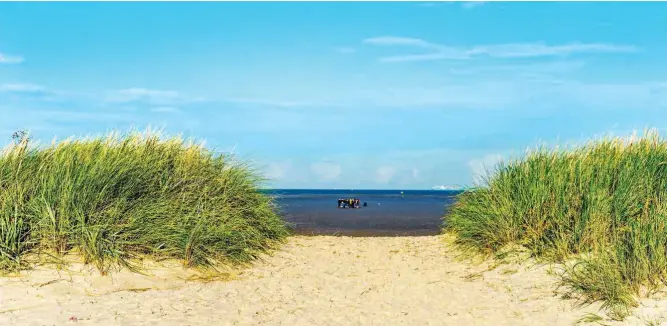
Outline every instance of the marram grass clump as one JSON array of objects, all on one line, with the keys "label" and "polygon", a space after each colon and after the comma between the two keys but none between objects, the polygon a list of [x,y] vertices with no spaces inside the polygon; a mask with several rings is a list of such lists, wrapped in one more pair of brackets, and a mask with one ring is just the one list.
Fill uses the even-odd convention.
[{"label": "marram grass clump", "polygon": [[658,290],[667,280],[667,142],[654,131],[649,131],[643,137],[601,139],[570,150],[538,150],[527,154],[524,158],[497,165],[493,174],[486,180],[485,185],[463,193],[446,218],[445,231],[455,235],[459,245],[479,253],[496,253],[505,245],[518,244],[528,249],[534,257],[548,261],[565,263],[562,284],[570,289],[570,293],[586,303],[601,300],[612,318],[624,318],[637,303],[635,297],[639,294]]},{"label": "marram grass clump", "polygon": [[113,267],[137,268],[132,262],[138,258],[181,259],[186,267],[214,267],[220,264],[248,262],[283,239],[288,233],[285,224],[275,212],[270,198],[257,190],[262,180],[249,167],[205,149],[202,144],[183,140],[179,137],[163,139],[158,135],[148,132],[75,140],[71,139],[40,148],[29,145],[26,137],[5,148],[0,155],[0,272],[26,268],[26,257],[39,253],[62,255],[75,252],[105,275]]}]

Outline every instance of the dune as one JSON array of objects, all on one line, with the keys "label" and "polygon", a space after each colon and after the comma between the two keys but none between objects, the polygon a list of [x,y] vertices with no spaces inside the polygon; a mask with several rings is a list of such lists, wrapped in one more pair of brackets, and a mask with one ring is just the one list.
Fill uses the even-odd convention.
[{"label": "dune", "polygon": [[[247,269],[224,275],[223,279],[192,280],[196,273],[181,268],[173,262],[147,264],[145,276],[124,270],[104,277],[93,269],[79,264],[71,264],[64,271],[42,266],[13,277],[0,276],[0,325],[341,325],[574,325],[585,316],[592,322],[595,318],[593,313],[604,317],[598,304],[578,308],[573,300],[566,300],[554,292],[556,277],[549,273],[550,267],[527,262],[494,265],[490,262],[472,264],[458,259],[459,252],[449,244],[445,236],[401,237],[371,237],[296,236],[290,238],[282,250],[266,256]],[[660,322],[667,313],[667,300],[642,300],[642,306],[623,322],[603,320],[606,325],[645,325]]]}]

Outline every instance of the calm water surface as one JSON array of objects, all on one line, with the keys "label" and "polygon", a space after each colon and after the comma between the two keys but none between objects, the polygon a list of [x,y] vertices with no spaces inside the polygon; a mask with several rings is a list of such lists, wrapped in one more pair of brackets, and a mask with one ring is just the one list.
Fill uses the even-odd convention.
[{"label": "calm water surface", "polygon": [[[453,203],[460,191],[404,190],[402,195],[400,190],[289,190],[266,190],[275,200],[283,217],[292,227],[297,234],[310,234],[331,235],[336,234],[352,236],[389,236],[412,235],[429,235],[438,234],[442,225],[442,218],[445,214],[446,208]],[[338,209],[336,200],[341,197],[359,198],[362,204],[366,202],[369,206],[356,209]]]}]

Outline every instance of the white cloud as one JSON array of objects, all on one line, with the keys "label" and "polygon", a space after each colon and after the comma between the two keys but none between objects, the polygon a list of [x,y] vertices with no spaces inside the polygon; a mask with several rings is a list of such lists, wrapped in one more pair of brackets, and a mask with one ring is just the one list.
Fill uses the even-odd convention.
[{"label": "white cloud", "polygon": [[601,43],[572,43],[561,45],[550,45],[541,42],[537,43],[523,43],[505,44],[482,46],[475,47],[467,51],[472,55],[483,54],[494,57],[506,58],[519,57],[556,56],[563,55],[567,55],[577,53],[631,53],[639,51],[637,47],[629,45],[620,45]]},{"label": "white cloud", "polygon": [[362,43],[379,46],[400,46],[427,49],[427,53],[402,55],[383,57],[378,60],[382,62],[394,62],[427,61],[450,59],[455,60],[469,59],[480,56],[485,56],[497,58],[517,58],[559,56],[565,56],[577,53],[630,53],[640,51],[637,47],[630,45],[620,45],[601,43],[572,43],[560,45],[550,45],[542,42],[528,43],[514,43],[476,46],[472,47],[455,47],[434,43],[417,38],[390,36],[383,36],[365,39]]},{"label": "white cloud", "polygon": [[0,92],[15,93],[38,93],[45,92],[46,88],[42,86],[33,84],[2,84],[0,87]]},{"label": "white cloud", "polygon": [[[346,120],[344,116],[329,109],[356,109],[362,107],[372,109],[450,109],[463,110],[471,108],[478,109],[504,109],[513,110],[530,107],[537,109],[548,107],[588,107],[592,109],[604,109],[624,107],[628,109],[650,109],[666,104],[665,81],[609,83],[597,83],[574,80],[569,76],[586,65],[579,61],[503,65],[495,67],[490,65],[456,69],[451,75],[457,79],[450,81],[434,81],[431,85],[423,83],[411,87],[409,82],[390,84],[356,84],[339,88],[306,90],[295,88],[290,89],[278,98],[265,97],[260,93],[257,98],[234,98],[223,101],[263,110],[247,110],[245,114],[252,123],[242,126],[253,130],[319,130],[323,128],[334,130],[356,128],[358,122]],[[320,112],[317,116],[310,113],[310,109]],[[241,127],[232,124],[232,129]]]},{"label": "white cloud", "polygon": [[465,9],[471,9],[484,5],[485,2],[483,1],[465,1],[460,5]]},{"label": "white cloud", "polygon": [[92,121],[103,122],[107,122],[111,121],[118,122],[127,122],[134,121],[135,117],[127,115],[112,112],[98,111],[68,110],[37,110],[32,112],[34,112],[34,116],[39,116],[40,118],[50,122],[88,122]]},{"label": "white cloud", "polygon": [[[241,104],[252,105],[264,106],[283,107],[287,108],[308,106],[316,105],[312,102],[300,101],[280,100],[274,99],[252,98],[229,98],[224,100],[226,102]],[[321,103],[316,104],[321,105]]]},{"label": "white cloud", "polygon": [[648,109],[667,106],[667,85],[663,82],[615,83],[586,83],[574,80],[555,78],[546,74],[536,74],[529,78],[528,74],[523,74],[523,80],[504,80],[450,84],[431,87],[391,88],[370,90],[347,94],[354,97],[356,105],[361,105],[390,108],[448,108],[463,109],[467,108],[486,109],[513,109],[529,105],[536,109],[549,106],[582,106],[593,109],[611,109],[616,108],[635,109]]},{"label": "white cloud", "polygon": [[0,64],[18,64],[24,62],[24,58],[22,56],[16,55],[12,55],[8,54],[0,53]]},{"label": "white cloud", "polygon": [[291,168],[291,163],[287,162],[278,163],[272,162],[266,167],[264,176],[269,179],[275,181],[285,180],[288,176],[288,172]]},{"label": "white cloud", "polygon": [[160,107],[155,107],[151,109],[152,112],[163,113],[175,113],[180,112],[180,109],[176,108],[177,107],[166,106],[162,106]]},{"label": "white cloud", "polygon": [[336,51],[342,54],[351,54],[356,52],[356,49],[351,47],[339,47],[335,49],[337,50]]},{"label": "white cloud", "polygon": [[521,101],[531,95],[530,90],[520,88],[509,82],[484,82],[486,83],[462,84],[449,84],[437,87],[392,88],[367,91],[359,91],[357,95],[357,103],[382,107],[393,108],[445,107],[452,107],[461,108],[465,107],[486,108],[502,108]]},{"label": "white cloud", "polygon": [[341,175],[342,169],[340,165],[332,163],[324,162],[320,162],[311,164],[311,170],[320,180],[329,181],[334,180]]},{"label": "white cloud", "polygon": [[[598,110],[619,108],[643,110],[650,110],[667,105],[666,83],[662,81],[607,83],[586,82],[570,79],[572,73],[584,66],[581,62],[572,62],[518,65],[472,67],[467,71],[461,70],[456,73],[470,74],[456,80],[410,87],[403,83],[390,86],[356,84],[348,88],[332,89],[326,94],[320,90],[291,89],[282,97],[274,100],[246,99],[227,100],[228,103],[238,103],[263,110],[244,110],[244,120],[250,123],[233,124],[225,128],[270,131],[286,130],[313,131],[328,130],[341,132],[358,127],[360,122],[356,120],[350,121],[333,109],[356,109],[362,107],[370,109],[443,109],[464,110],[468,109],[509,110],[577,107]],[[311,110],[318,110],[318,115],[312,115]],[[276,108],[289,108],[290,110],[276,110]]]},{"label": "white cloud", "polygon": [[393,178],[396,173],[396,169],[394,167],[388,166],[380,166],[376,171],[376,181],[379,183],[388,183]]},{"label": "white cloud", "polygon": [[4,84],[0,84],[0,94],[6,94],[23,99],[28,99],[44,101],[55,101],[66,100],[71,94],[65,92],[53,90],[43,86],[29,83],[8,83]]},{"label": "white cloud", "polygon": [[113,102],[129,102],[133,101],[144,100],[162,102],[172,101],[180,98],[180,94],[174,91],[154,90],[147,89],[141,88],[127,88],[129,89],[124,89],[112,91],[107,98],[108,101]]},{"label": "white cloud", "polygon": [[128,88],[126,89],[120,89],[107,92],[106,101],[116,103],[123,103],[139,101],[157,105],[164,105],[168,106],[177,103],[193,102],[203,100],[199,98],[190,97],[175,91],[169,90],[158,90],[142,88]]},{"label": "white cloud", "polygon": [[462,8],[467,9],[471,9],[482,5],[487,2],[485,1],[455,1],[452,0],[448,1],[426,2],[422,2],[418,3],[418,6],[423,7],[440,7],[445,5],[460,4]]},{"label": "white cloud", "polygon": [[418,180],[419,178],[420,173],[419,169],[413,168],[412,171],[412,175],[415,180]]},{"label": "white cloud", "polygon": [[393,36],[382,36],[378,37],[368,38],[364,40],[363,39],[363,43],[374,45],[391,46],[415,46],[427,48],[437,48],[441,47],[440,45],[428,42],[424,40],[416,38]]},{"label": "white cloud", "polygon": [[491,173],[493,173],[495,168],[497,164],[503,161],[502,155],[498,154],[489,154],[480,159],[474,159],[469,161],[469,165],[472,173],[473,183],[477,185],[481,185],[489,175]]},{"label": "white cloud", "polygon": [[558,60],[559,61],[522,64],[479,65],[467,65],[449,69],[449,72],[454,75],[483,75],[487,79],[492,75],[504,74],[509,77],[524,77],[533,81],[537,79],[542,80],[547,79],[552,82],[554,81],[554,75],[561,75],[575,72],[580,70],[586,66],[586,62],[582,61]]},{"label": "white cloud", "polygon": [[[475,149],[460,149],[434,148],[419,150],[406,150],[370,153],[360,153],[332,154],[328,156],[326,160],[312,161],[306,157],[292,157],[288,165],[280,158],[264,158],[264,174],[273,177],[274,184],[278,187],[330,187],[356,189],[361,187],[390,188],[413,188],[428,189],[437,184],[462,185],[470,185],[470,169],[468,165],[471,158],[484,157],[488,151]],[[501,150],[497,152],[508,156],[511,151]],[[279,181],[275,178],[279,176],[283,176]]]}]

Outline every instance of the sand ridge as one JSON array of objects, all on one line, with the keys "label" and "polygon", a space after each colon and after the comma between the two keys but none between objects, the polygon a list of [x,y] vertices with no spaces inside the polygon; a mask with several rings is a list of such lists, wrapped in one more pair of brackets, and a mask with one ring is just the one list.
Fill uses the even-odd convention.
[{"label": "sand ridge", "polygon": [[[575,309],[573,300],[564,300],[554,294],[555,277],[547,273],[548,267],[531,264],[509,264],[490,269],[487,263],[475,265],[456,259],[458,252],[440,236],[410,237],[344,237],[322,236],[312,237],[296,236],[290,238],[283,248],[227,281],[201,282],[185,281],[191,274],[175,266],[153,266],[145,276],[123,271],[105,277],[81,266],[70,267],[70,273],[44,269],[27,272],[19,277],[0,277],[0,325],[256,325],[572,325],[587,312],[598,313],[599,304]],[[643,325],[667,315],[667,301],[646,300],[634,315],[623,322],[604,321],[609,325]]]}]

